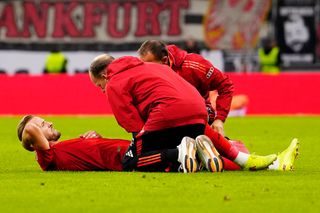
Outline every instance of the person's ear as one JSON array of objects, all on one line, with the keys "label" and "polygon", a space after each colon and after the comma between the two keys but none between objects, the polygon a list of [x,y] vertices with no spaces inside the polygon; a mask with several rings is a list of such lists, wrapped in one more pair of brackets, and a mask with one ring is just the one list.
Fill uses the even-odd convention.
[{"label": "person's ear", "polygon": [[102,78],[107,79],[107,74],[106,73],[102,73],[102,76],[101,74]]},{"label": "person's ear", "polygon": [[162,56],[161,63],[163,64],[167,64],[165,65],[169,64],[169,62],[168,64],[169,60],[168,56],[164,56],[163,58]]},{"label": "person's ear", "polygon": [[107,79],[107,67],[106,67],[101,74],[101,77],[105,79]]}]

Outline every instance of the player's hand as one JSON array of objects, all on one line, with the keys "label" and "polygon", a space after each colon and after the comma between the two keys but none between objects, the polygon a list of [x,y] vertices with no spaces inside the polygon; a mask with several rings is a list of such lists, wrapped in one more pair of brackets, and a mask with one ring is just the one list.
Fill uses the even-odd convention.
[{"label": "player's hand", "polygon": [[95,131],[90,130],[90,131],[87,132],[81,135],[80,134],[80,138],[88,139],[89,138],[102,138],[102,136]]},{"label": "player's hand", "polygon": [[221,120],[217,119],[216,119],[211,126],[214,130],[223,136],[224,136],[224,124]]}]

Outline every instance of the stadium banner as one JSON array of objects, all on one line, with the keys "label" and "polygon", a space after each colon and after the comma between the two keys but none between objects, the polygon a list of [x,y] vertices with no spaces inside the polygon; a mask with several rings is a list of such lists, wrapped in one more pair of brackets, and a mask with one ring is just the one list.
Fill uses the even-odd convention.
[{"label": "stadium banner", "polygon": [[315,29],[315,0],[279,0],[277,13],[276,26],[277,41],[280,48],[280,55],[283,66],[298,65],[309,64],[315,62],[315,50],[316,46]]},{"label": "stadium banner", "polygon": [[255,47],[257,42],[259,29],[270,7],[271,0],[228,0],[224,1],[210,0],[132,0],[122,1],[118,0],[100,1],[92,1],[74,0],[70,1],[38,0],[14,0],[10,1],[0,1],[0,48],[12,49],[17,48],[44,49],[39,44],[49,45],[58,43],[64,46],[68,44],[70,48],[77,49],[72,44],[76,44],[79,49],[84,48],[88,49],[95,48],[97,44],[110,44],[106,46],[113,51],[120,50],[128,50],[128,44],[136,48],[135,44],[150,39],[158,39],[168,42],[179,42],[191,38],[200,41],[205,41],[209,47],[216,49],[238,49]]},{"label": "stadium banner", "polygon": [[234,50],[245,49],[251,49],[255,48],[257,43],[261,26],[271,6],[271,0],[229,0],[223,1],[215,0],[211,0],[204,19],[204,27],[205,41],[208,46],[214,49],[230,49]]},{"label": "stadium banner", "polygon": [[[105,114],[113,114],[107,100],[106,95],[102,93],[100,89],[94,86],[90,81],[88,75],[84,74],[72,75],[49,75],[33,76],[20,74],[14,76],[0,75],[0,100],[2,100],[0,107],[0,115],[31,114],[59,114],[63,115],[74,114],[92,115]],[[320,115],[320,99],[314,97],[318,97],[318,85],[320,85],[320,73],[310,73],[303,72],[299,73],[282,73],[278,75],[249,74],[228,74],[234,83],[236,91],[235,94],[244,94],[248,96],[249,102],[247,113],[252,115],[257,114],[268,114],[272,115],[291,114],[315,114]]]},{"label": "stadium banner", "polygon": [[201,32],[202,25],[193,14],[199,14],[201,19],[207,7],[208,1],[184,0],[135,0],[121,1],[117,0],[103,1],[85,1],[81,0],[65,1],[59,1],[47,0],[43,1],[29,0],[20,1],[15,0],[11,1],[0,1],[0,35],[1,41],[10,42],[26,42],[45,43],[49,42],[70,43],[81,42],[92,43],[99,42],[103,43],[108,42],[116,43],[144,41],[151,38],[174,41],[183,39],[189,36],[191,36],[198,40],[202,39],[202,33],[193,33],[196,32]]}]

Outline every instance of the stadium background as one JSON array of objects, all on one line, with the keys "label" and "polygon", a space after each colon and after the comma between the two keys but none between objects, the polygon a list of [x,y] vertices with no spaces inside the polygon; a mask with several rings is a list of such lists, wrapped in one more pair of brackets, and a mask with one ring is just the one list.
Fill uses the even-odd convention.
[{"label": "stadium background", "polygon": [[[245,94],[249,96],[248,114],[319,114],[319,99],[315,98],[320,79],[319,70],[319,19],[319,1],[284,0],[280,1],[249,1],[179,0],[175,1],[163,0],[153,0],[149,1],[138,0],[130,1],[0,1],[0,73],[1,87],[0,100],[8,100],[0,106],[0,114],[48,113],[53,114],[108,114],[112,113],[104,98],[89,83],[85,74],[92,59],[98,54],[106,52],[118,57],[125,55],[136,55],[136,50],[145,39],[158,39],[183,47],[184,41],[192,38],[198,43],[202,55],[207,58],[218,68],[228,73],[236,87],[236,94]],[[282,61],[280,74],[273,76],[260,74],[257,52],[262,40],[268,37],[276,40],[281,50]],[[287,18],[292,15],[299,16],[304,22],[304,28],[308,33],[308,40],[301,41],[304,48],[293,51],[285,40],[284,24]],[[51,49],[60,49],[68,60],[67,75],[42,75],[46,57]],[[83,96],[91,99],[90,104],[83,102]],[[19,103],[31,103],[24,107],[20,107]],[[40,109],[38,102],[45,104]],[[48,94],[54,95],[48,99]]]},{"label": "stadium background", "polygon": [[[319,63],[319,12],[320,0],[314,0],[162,0],[56,1],[23,0],[19,1],[0,1],[0,174],[0,212],[182,212],[289,212],[316,212],[320,207],[320,176],[318,163],[319,155],[319,128],[320,102],[318,93],[320,84]],[[124,55],[136,55],[137,49],[145,39],[158,39],[181,46],[191,37],[197,41],[201,49],[201,54],[210,60],[217,67],[228,74],[235,84],[236,94],[245,94],[249,96],[248,117],[228,118],[224,128],[229,137],[244,141],[248,148],[260,154],[273,153],[284,149],[293,137],[298,137],[301,143],[301,153],[294,172],[272,172],[268,171],[254,172],[226,172],[213,174],[205,172],[187,175],[179,174],[107,172],[42,172],[34,159],[34,155],[22,149],[16,135],[16,126],[23,114],[39,114],[55,124],[56,128],[63,131],[62,140],[77,137],[89,129],[95,130],[106,137],[130,139],[130,135],[117,125],[104,94],[90,83],[86,72],[91,61],[98,54],[106,52],[118,57]],[[284,58],[280,74],[274,75],[262,74],[259,70],[257,51],[265,37],[275,38]],[[288,16],[293,14],[301,16],[309,38],[302,41],[303,48],[295,52],[285,43],[284,24]],[[60,49],[68,59],[67,74],[42,74],[46,57],[51,49]]]}]

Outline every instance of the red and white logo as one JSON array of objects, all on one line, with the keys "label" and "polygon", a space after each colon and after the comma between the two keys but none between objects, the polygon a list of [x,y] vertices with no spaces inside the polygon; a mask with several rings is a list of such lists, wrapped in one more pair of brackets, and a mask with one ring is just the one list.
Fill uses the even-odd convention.
[{"label": "red and white logo", "polygon": [[266,16],[270,8],[271,4],[271,0],[224,0],[226,1],[211,0],[210,5],[204,19],[204,35],[206,44],[213,49],[235,49],[252,48],[256,46],[260,27]]}]

